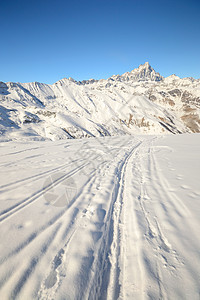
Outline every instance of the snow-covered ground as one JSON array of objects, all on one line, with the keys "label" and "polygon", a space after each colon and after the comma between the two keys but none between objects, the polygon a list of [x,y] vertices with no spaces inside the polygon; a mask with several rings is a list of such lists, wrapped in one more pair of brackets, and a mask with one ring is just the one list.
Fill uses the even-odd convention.
[{"label": "snow-covered ground", "polygon": [[200,156],[200,134],[185,134],[169,136],[132,136],[93,138],[78,140],[13,142],[1,142],[0,147],[0,195],[1,199],[0,226],[0,299],[139,299],[185,299],[200,300],[200,219],[200,188],[199,184]]}]

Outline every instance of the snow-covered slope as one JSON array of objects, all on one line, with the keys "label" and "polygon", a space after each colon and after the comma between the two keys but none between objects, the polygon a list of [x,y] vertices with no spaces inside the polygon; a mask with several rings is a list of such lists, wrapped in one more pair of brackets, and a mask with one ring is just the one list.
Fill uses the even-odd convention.
[{"label": "snow-covered slope", "polygon": [[91,300],[98,299],[125,300],[174,299],[199,300],[200,290],[199,280],[200,276],[200,261],[199,257],[200,241],[200,209],[199,205],[200,189],[199,183],[200,155],[200,134],[184,134],[161,137],[151,136],[134,136],[94,138],[78,140],[13,142],[0,143],[0,169],[1,173],[0,192],[1,197],[0,220],[0,300],[71,299]]},{"label": "snow-covered slope", "polygon": [[120,75],[115,75],[105,80],[86,80],[78,82],[71,78],[67,79],[65,78],[51,85],[36,82],[32,83],[0,83],[0,124],[1,140],[32,139],[49,139],[53,140],[71,138],[142,133],[157,134],[169,133],[200,132],[199,108],[200,104],[200,80],[196,80],[192,78],[187,78],[181,79],[174,75],[164,78],[151,67],[148,62],[133,71]]}]

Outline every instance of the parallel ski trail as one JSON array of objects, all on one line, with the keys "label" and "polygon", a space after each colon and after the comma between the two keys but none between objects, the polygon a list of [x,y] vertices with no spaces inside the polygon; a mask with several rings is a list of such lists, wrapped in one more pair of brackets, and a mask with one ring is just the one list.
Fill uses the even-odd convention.
[{"label": "parallel ski trail", "polygon": [[110,261],[111,265],[110,272],[110,278],[108,288],[107,295],[109,299],[118,299],[120,292],[120,284],[119,280],[120,274],[120,267],[121,263],[120,258],[120,254],[123,250],[123,241],[121,240],[122,228],[122,213],[124,201],[125,201],[124,196],[125,181],[127,176],[127,166],[131,157],[136,150],[137,152],[142,142],[139,142],[130,152],[125,159],[120,167],[119,171],[116,196],[115,194],[114,199],[112,206],[113,208],[112,216],[113,220],[113,239],[110,251]]},{"label": "parallel ski trail", "polygon": [[64,170],[70,167],[78,162],[82,162],[84,159],[78,159],[73,161],[55,168],[49,170],[44,172],[41,172],[35,175],[18,180],[14,182],[11,182],[7,184],[3,185],[0,186],[0,190],[4,190],[3,191],[7,188],[11,189],[14,185],[15,187],[28,182],[32,182],[34,181],[42,179],[40,178],[44,178],[48,175],[50,176],[56,172]]},{"label": "parallel ski trail", "polygon": [[45,188],[43,188],[31,196],[26,199],[25,199],[20,202],[19,202],[14,206],[7,209],[0,214],[0,222],[2,222],[16,213],[27,207],[29,205],[36,201],[48,191],[52,189],[54,187],[58,185],[64,181],[65,179],[69,178],[75,174],[88,165],[90,164],[86,163],[84,163],[79,167],[72,170],[66,174],[62,176],[61,177],[50,184]]}]

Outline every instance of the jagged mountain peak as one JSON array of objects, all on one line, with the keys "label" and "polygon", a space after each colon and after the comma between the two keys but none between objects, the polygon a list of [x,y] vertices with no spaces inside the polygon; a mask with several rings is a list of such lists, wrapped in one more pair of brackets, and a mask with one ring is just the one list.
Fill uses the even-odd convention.
[{"label": "jagged mountain peak", "polygon": [[150,62],[145,62],[145,63],[141,65],[137,68],[132,70],[129,74],[131,73],[133,75],[132,79],[134,79],[136,81],[144,81],[148,80],[153,81],[159,81],[163,80],[163,77],[157,72],[153,69],[149,63]]},{"label": "jagged mountain peak", "polygon": [[121,75],[122,76],[116,75],[118,76],[112,76],[111,78],[118,81],[134,82],[139,81],[159,81],[163,80],[163,77],[150,66],[149,62],[145,62],[144,64],[139,66],[138,68],[134,69],[130,72],[127,72]]},{"label": "jagged mountain peak", "polygon": [[150,62],[146,62],[143,64],[139,65],[139,67],[132,70],[131,72],[140,71],[144,69],[148,70],[152,70],[150,71],[154,70],[149,63]]}]

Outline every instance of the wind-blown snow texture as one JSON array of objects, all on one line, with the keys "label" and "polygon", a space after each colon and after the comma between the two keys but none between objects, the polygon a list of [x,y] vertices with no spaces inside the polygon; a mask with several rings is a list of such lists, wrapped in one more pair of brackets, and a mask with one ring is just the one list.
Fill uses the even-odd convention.
[{"label": "wind-blown snow texture", "polygon": [[120,75],[114,75],[108,79],[96,81],[92,79],[87,81],[77,82],[71,78],[67,79],[65,78],[51,85],[36,82],[32,83],[0,83],[0,129],[2,141],[15,140],[38,140],[45,139],[56,140],[60,139],[99,136],[146,133],[155,134],[195,132],[200,132],[200,79],[187,78],[181,79],[174,75],[164,78],[151,67],[148,62],[133,71]]},{"label": "wind-blown snow texture", "polygon": [[199,281],[200,275],[200,262],[199,258],[200,240],[199,200],[200,138],[199,134],[183,135],[121,137],[109,137],[59,141],[6,142],[0,144],[0,157],[1,177],[0,190],[1,200],[0,223],[0,299],[150,299],[199,299],[200,291]]}]

